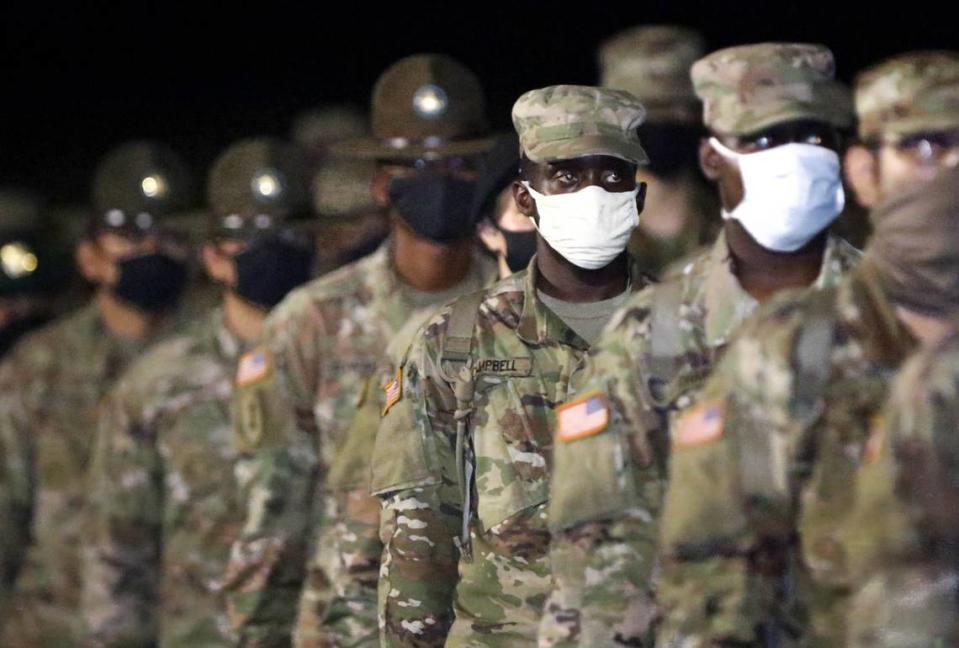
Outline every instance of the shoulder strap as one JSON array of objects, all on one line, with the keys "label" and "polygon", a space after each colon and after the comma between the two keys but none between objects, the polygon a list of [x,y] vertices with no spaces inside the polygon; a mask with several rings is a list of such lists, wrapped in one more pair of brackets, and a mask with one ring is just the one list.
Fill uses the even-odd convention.
[{"label": "shoulder strap", "polygon": [[482,289],[463,296],[453,303],[446,336],[442,343],[440,354],[441,362],[466,363],[470,356],[474,327],[480,306],[486,294],[486,290]]},{"label": "shoulder strap", "polygon": [[653,290],[650,340],[646,360],[648,371],[647,385],[654,404],[658,407],[667,407],[665,389],[677,375],[679,366],[676,360],[682,352],[679,324],[679,310],[681,305],[683,292],[683,282],[675,280],[659,284]]}]

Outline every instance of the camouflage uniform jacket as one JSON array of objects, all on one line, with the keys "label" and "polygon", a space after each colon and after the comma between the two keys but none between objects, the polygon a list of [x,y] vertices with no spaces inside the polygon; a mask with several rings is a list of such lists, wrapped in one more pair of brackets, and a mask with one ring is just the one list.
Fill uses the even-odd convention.
[{"label": "camouflage uniform jacket", "polygon": [[[328,489],[326,482],[327,471],[342,444],[367,382],[389,342],[415,311],[402,294],[387,241],[373,254],[294,290],[271,313],[264,327],[263,348],[250,353],[263,353],[261,368],[249,376],[238,371],[236,396],[237,414],[237,446],[250,458],[250,492],[244,529],[234,547],[225,579],[232,624],[239,630],[241,646],[283,646],[289,644],[312,543],[327,521],[337,519],[338,511],[353,503],[339,500],[349,495]],[[325,554],[324,567],[311,573],[312,590],[331,597],[331,580],[341,558],[332,550],[317,549]],[[475,285],[484,286],[496,271],[494,264],[477,256],[472,277]],[[353,622],[365,617],[362,611],[352,610],[342,631],[369,634],[372,629]],[[313,600],[314,609],[330,601]]]},{"label": "camouflage uniform jacket", "polygon": [[233,476],[239,454],[234,450],[231,411],[234,370],[242,343],[224,327],[219,307],[193,323],[187,331],[152,348],[131,366],[105,401],[91,471],[90,530],[85,549],[83,612],[95,646],[232,646],[225,607],[217,583],[224,571],[232,542],[237,538],[243,522],[240,492]]},{"label": "camouflage uniform jacket", "polygon": [[[539,637],[542,645],[618,645],[639,640],[646,634],[652,614],[650,581],[655,560],[655,542],[668,450],[667,418],[676,410],[691,405],[730,337],[759,304],[740,285],[732,269],[723,232],[714,244],[677,275],[636,295],[614,318],[590,354],[588,370],[581,373],[575,388],[583,397],[599,392],[610,411],[610,424],[594,436],[557,442],[549,518],[553,537],[554,584]],[[838,237],[829,237],[815,289],[834,287],[862,255]],[[604,577],[585,580],[591,571]]]},{"label": "camouflage uniform jacket", "polygon": [[[512,646],[534,642],[550,578],[546,516],[552,460],[553,406],[566,401],[570,382],[589,346],[536,298],[535,256],[528,269],[504,279],[485,292],[473,323],[469,369],[461,369],[467,380],[454,382],[444,361],[452,305],[441,310],[415,339],[394,385],[387,386],[386,412],[376,437],[372,489],[384,499],[383,528],[385,548],[380,581],[380,623],[384,646]],[[466,385],[473,389],[471,408],[456,399]],[[469,514],[467,547],[461,541],[464,508]],[[634,276],[633,289],[640,289],[644,280]],[[475,481],[467,475],[475,466]],[[462,458],[457,458],[458,437]]]},{"label": "camouflage uniform jacket", "polygon": [[855,572],[860,575],[847,624],[847,644],[855,648],[877,647],[881,648],[959,645],[959,608],[956,603],[959,592],[959,528],[955,512],[959,503],[959,379],[959,335],[955,335],[914,355],[902,368],[891,387],[891,396],[882,416],[873,420],[862,466],[856,476],[855,500],[845,522],[844,541]]},{"label": "camouflage uniform jacket", "polygon": [[319,541],[314,548],[308,566],[293,637],[296,648],[323,648],[345,644],[353,648],[378,645],[376,603],[380,561],[383,548],[379,533],[380,500],[370,495],[370,472],[376,434],[385,402],[384,386],[395,376],[406,350],[421,327],[437,310],[436,306],[416,311],[390,342],[366,386],[341,446],[329,467],[326,480],[327,489],[335,494],[339,505],[335,518],[327,520]]},{"label": "camouflage uniform jacket", "polygon": [[[21,340],[0,365],[0,446],[4,451],[0,473],[0,503],[4,508],[0,517],[0,546],[3,580],[0,596],[17,573],[19,558],[25,559],[1,622],[0,645],[23,646],[67,646],[76,638],[81,582],[79,549],[87,467],[92,450],[98,403],[133,358],[158,335],[144,341],[121,340],[105,330],[96,305],[92,303]],[[171,332],[169,326],[159,333]]]},{"label": "camouflage uniform jacket", "polygon": [[915,340],[900,322],[866,262],[834,289],[777,297],[743,329],[703,389],[697,406],[684,412],[673,427],[669,483],[661,517],[661,554],[665,565],[658,595],[665,615],[658,637],[663,646],[704,646],[738,641],[747,646],[779,641],[782,645],[837,646],[843,640],[833,632],[842,625],[854,573],[839,522],[847,517],[854,500],[854,475],[861,464],[870,421],[884,404],[891,376],[915,345]]}]

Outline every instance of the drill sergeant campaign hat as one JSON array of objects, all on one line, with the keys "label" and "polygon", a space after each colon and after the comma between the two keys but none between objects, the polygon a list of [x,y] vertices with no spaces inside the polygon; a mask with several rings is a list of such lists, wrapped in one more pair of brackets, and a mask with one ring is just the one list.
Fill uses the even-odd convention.
[{"label": "drill sergeant campaign hat", "polygon": [[310,218],[311,180],[311,165],[309,153],[305,148],[276,138],[261,137],[246,139],[232,145],[215,161],[209,173],[207,188],[207,198],[210,211],[210,225],[214,236],[242,240],[288,229],[292,222]]},{"label": "drill sergeant campaign hat", "polygon": [[184,209],[189,205],[192,187],[191,176],[185,163],[172,149],[161,143],[145,141],[132,141],[121,145],[108,153],[99,163],[94,174],[92,194],[93,210],[90,221],[91,229],[103,228],[135,236],[158,230],[173,213]]},{"label": "drill sergeant campaign hat", "polygon": [[703,102],[703,119],[706,127],[719,134],[738,136],[751,134],[781,123],[806,119],[824,122],[839,128],[850,127],[854,118],[849,90],[835,79],[835,62],[831,51],[822,45],[789,43],[762,43],[725,48],[712,53],[696,62],[691,69],[691,77],[696,94]]},{"label": "drill sergeant campaign hat", "polygon": [[490,145],[483,90],[477,77],[463,65],[451,57],[435,54],[419,54],[404,58],[390,66],[379,78],[374,86],[371,105],[372,135],[335,144],[332,151],[352,156],[377,159],[410,159],[476,155],[484,152]]},{"label": "drill sergeant campaign hat", "polygon": [[588,86],[568,85],[557,85],[525,92],[515,103],[512,112],[513,123],[519,137],[521,149],[531,161],[541,163],[594,155],[606,155],[619,158],[638,165],[648,163],[648,158],[640,143],[637,128],[645,118],[645,109],[633,95],[625,91]]},{"label": "drill sergeant campaign hat", "polygon": [[862,72],[855,79],[855,106],[859,122],[859,137],[866,142],[882,139],[896,141],[915,133],[945,131],[959,129],[959,53],[948,51],[922,51],[897,55]]},{"label": "drill sergeant campaign hat", "polygon": [[664,25],[634,27],[615,35],[602,43],[598,53],[601,74],[600,85],[629,92],[639,99],[647,111],[646,123],[667,122],[701,124],[701,104],[694,91],[690,76],[690,69],[693,63],[705,54],[704,38],[697,32],[683,27]]}]

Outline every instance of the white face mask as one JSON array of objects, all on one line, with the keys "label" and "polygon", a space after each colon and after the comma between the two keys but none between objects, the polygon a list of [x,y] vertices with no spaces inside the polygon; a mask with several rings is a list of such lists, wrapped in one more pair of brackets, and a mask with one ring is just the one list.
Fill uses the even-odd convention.
[{"label": "white face mask", "polygon": [[723,217],[736,219],[761,246],[774,251],[790,252],[801,248],[837,218],[844,206],[844,193],[840,177],[840,163],[838,154],[826,148],[812,144],[790,143],[759,152],[744,154],[733,151],[713,137],[709,141],[714,149],[728,159],[736,161],[739,167],[744,189],[742,201],[730,212],[723,212]]},{"label": "white face mask", "polygon": [[629,191],[612,193],[598,186],[589,186],[573,193],[549,195],[542,194],[532,189],[528,182],[522,182],[534,199],[539,219],[537,229],[545,241],[563,257],[578,267],[591,270],[604,267],[624,251],[632,231],[639,225],[639,215],[636,200],[639,188]]}]

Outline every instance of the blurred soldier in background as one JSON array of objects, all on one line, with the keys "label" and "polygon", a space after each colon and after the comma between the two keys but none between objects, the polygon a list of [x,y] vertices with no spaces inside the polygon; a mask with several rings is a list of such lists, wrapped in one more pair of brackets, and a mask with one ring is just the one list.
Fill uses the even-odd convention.
[{"label": "blurred soldier in background", "polygon": [[314,168],[323,167],[331,154],[331,149],[336,143],[364,136],[369,133],[368,117],[363,111],[348,105],[326,105],[302,112],[295,117],[290,128],[290,138],[295,143],[309,151]]},{"label": "blurred soldier in background", "polygon": [[[76,258],[81,274],[96,287],[90,304],[24,338],[0,365],[0,446],[4,447],[1,489],[6,510],[0,515],[4,588],[14,586],[0,619],[0,646],[63,646],[75,644],[79,627],[81,517],[86,491],[84,479],[93,441],[98,403],[123,370],[145,346],[171,331],[175,323],[177,302],[185,285],[187,251],[177,236],[166,228],[165,217],[181,204],[186,181],[181,161],[172,151],[159,144],[136,142],[123,145],[106,156],[96,171],[93,190],[94,206],[84,237],[76,244]],[[21,558],[25,561],[15,583],[11,583]]]},{"label": "blurred soldier in background", "polygon": [[226,582],[232,618],[243,645],[270,646],[288,643],[311,547],[315,545],[295,639],[299,645],[354,645],[376,641],[375,596],[379,561],[378,502],[368,495],[368,484],[328,483],[328,470],[337,457],[367,384],[392,337],[419,312],[484,286],[496,276],[495,267],[476,253],[470,211],[475,175],[474,157],[489,147],[482,89],[474,74],[453,59],[439,55],[417,55],[402,59],[386,70],[374,86],[372,106],[373,136],[343,143],[337,152],[376,161],[376,171],[369,187],[375,202],[390,212],[390,237],[376,252],[293,291],[266,319],[262,347],[241,360],[241,366],[261,356],[259,372],[238,374],[236,444],[250,458],[246,524],[232,554]]},{"label": "blurred soldier in background", "polygon": [[[243,525],[247,492],[243,491],[245,472],[233,443],[231,407],[237,358],[257,342],[268,310],[291,289],[309,278],[315,247],[311,231],[295,228],[297,218],[309,217],[310,168],[307,151],[274,139],[253,139],[235,144],[218,159],[211,170],[208,190],[211,216],[202,256],[205,270],[222,291],[222,304],[192,323],[189,329],[158,344],[137,359],[108,396],[101,418],[91,474],[91,534],[86,538],[83,609],[94,646],[133,646],[206,647],[235,645],[219,587],[232,544]],[[254,355],[239,371],[253,376],[259,369]]]},{"label": "blurred soldier in background", "polygon": [[917,183],[926,182],[944,167],[955,167],[959,162],[959,53],[942,51],[912,52],[895,56],[860,73],[855,80],[855,103],[859,122],[858,135],[860,140],[849,148],[845,156],[845,172],[858,200],[870,208]]},{"label": "blurred soldier in background", "polygon": [[649,155],[650,164],[639,169],[639,180],[648,183],[647,207],[628,247],[640,270],[658,276],[672,263],[690,255],[703,245],[712,242],[720,227],[715,192],[705,181],[698,167],[697,153],[703,132],[701,103],[694,92],[690,77],[690,66],[705,53],[703,38],[699,33],[682,27],[666,26],[640,26],[621,32],[601,44],[599,54],[601,85],[628,91],[638,98],[647,110],[647,119],[640,128],[640,138]]},{"label": "blurred soldier in background", "polygon": [[22,335],[43,324],[53,317],[53,299],[66,280],[68,271],[65,251],[58,248],[53,226],[45,217],[42,203],[31,194],[11,188],[0,189],[0,358],[4,355]]},{"label": "blurred soldier in background", "polygon": [[520,211],[513,197],[512,184],[518,180],[520,159],[518,137],[514,132],[497,138],[493,147],[483,159],[473,204],[473,218],[477,225],[477,234],[484,245],[497,259],[500,277],[504,278],[527,267],[536,249],[536,231],[533,221]]},{"label": "blurred soldier in background", "polygon": [[317,237],[317,273],[323,274],[371,254],[379,247],[389,232],[388,211],[374,201],[370,189],[377,168],[373,161],[354,159],[341,156],[328,157],[313,178],[313,208],[320,221]]}]

